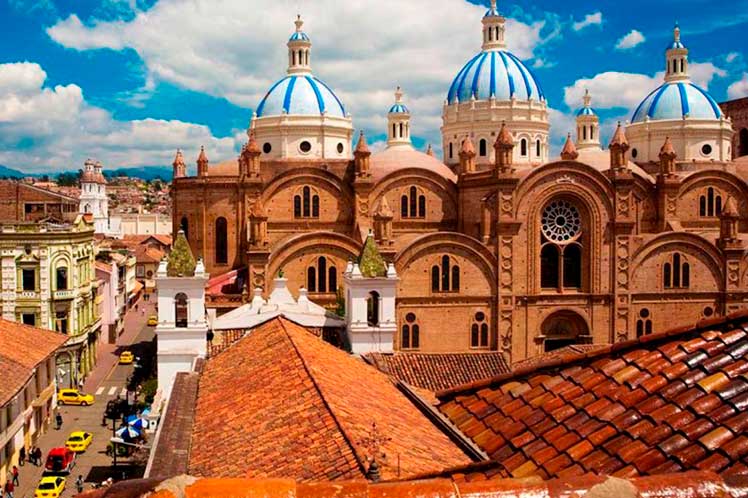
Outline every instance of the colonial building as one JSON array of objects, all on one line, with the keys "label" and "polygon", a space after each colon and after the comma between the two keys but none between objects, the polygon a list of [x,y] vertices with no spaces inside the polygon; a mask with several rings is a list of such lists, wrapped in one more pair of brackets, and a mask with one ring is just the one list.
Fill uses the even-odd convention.
[{"label": "colonial building", "polygon": [[0,304],[3,319],[56,331],[67,335],[68,339],[57,355],[57,380],[61,387],[72,387],[94,367],[96,360],[96,346],[100,335],[101,321],[96,301],[98,282],[95,271],[94,236],[93,219],[80,214],[74,222],[60,224],[49,222],[27,223],[0,223],[0,244],[2,297]]},{"label": "colonial building", "polygon": [[748,156],[748,97],[743,98],[721,103],[720,106],[722,110],[732,121],[735,132],[732,143],[732,157],[735,158]]},{"label": "colonial building", "polygon": [[45,219],[72,220],[78,212],[78,201],[72,197],[40,187],[11,180],[1,180],[0,185],[0,220],[7,221],[37,221]]},{"label": "colonial building", "polygon": [[121,219],[117,217],[110,217],[108,208],[107,183],[102,171],[102,166],[100,162],[95,162],[89,159],[85,161],[84,168],[80,181],[81,188],[80,201],[80,212],[92,214],[96,233],[111,237],[121,238],[122,234]]},{"label": "colonial building", "polygon": [[[592,107],[594,95],[586,95],[577,114],[576,137],[569,136],[560,158],[549,160],[547,103],[539,80],[506,47],[506,21],[493,4],[483,17],[482,50],[460,69],[447,93],[442,126],[444,161],[414,149],[411,143],[410,111],[399,88],[387,116],[387,149],[372,154],[362,133],[354,148],[350,138],[351,118],[334,92],[311,72],[311,42],[298,19],[290,41],[288,74],[270,88],[251,119],[247,142],[237,159],[213,165],[203,150],[197,159],[197,177],[188,177],[181,151],[174,160],[173,230],[183,229],[194,253],[204,259],[207,272],[221,279],[222,290],[237,282],[226,302],[240,305],[242,288],[272,290],[270,283],[282,268],[292,293],[304,287],[310,300],[329,307],[335,306],[348,262],[356,260],[371,229],[385,262],[392,263],[397,276],[394,349],[425,352],[500,351],[509,363],[569,344],[615,342],[659,331],[674,322],[689,322],[743,308],[748,300],[748,169],[732,161],[733,125],[710,95],[689,79],[688,52],[677,26],[663,62],[667,68],[662,86],[643,99],[627,127],[619,125],[607,150],[601,148],[599,120]],[[209,305],[220,305],[211,295]]]}]

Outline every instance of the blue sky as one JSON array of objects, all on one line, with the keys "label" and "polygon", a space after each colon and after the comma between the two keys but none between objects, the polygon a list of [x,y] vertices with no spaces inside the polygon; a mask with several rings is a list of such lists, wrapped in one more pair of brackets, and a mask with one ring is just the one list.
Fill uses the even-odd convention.
[{"label": "blue sky", "polygon": [[[441,105],[454,75],[480,48],[480,19],[489,0],[377,0],[37,0],[4,0],[0,8],[0,164],[31,172],[51,172],[80,168],[85,157],[100,159],[107,168],[170,164],[176,147],[181,147],[191,162],[204,144],[213,163],[237,155],[253,110],[269,86],[286,72],[285,44],[297,10],[306,18],[305,29],[314,42],[312,64],[316,74],[335,90],[353,116],[355,127],[365,129],[371,144],[384,140],[385,116],[395,85],[403,85],[412,115],[416,146],[432,142],[438,149]],[[611,133],[616,120],[629,118],[633,109],[661,80],[665,47],[671,39],[674,21],[680,22],[683,42],[689,47],[693,78],[719,101],[748,95],[748,0],[721,2],[702,0],[628,1],[623,9],[619,1],[557,1],[511,2],[499,0],[499,9],[511,19],[507,29],[508,48],[532,67],[541,83],[551,108],[552,142],[557,149],[573,125],[572,113],[585,87],[590,89],[606,135]]]}]

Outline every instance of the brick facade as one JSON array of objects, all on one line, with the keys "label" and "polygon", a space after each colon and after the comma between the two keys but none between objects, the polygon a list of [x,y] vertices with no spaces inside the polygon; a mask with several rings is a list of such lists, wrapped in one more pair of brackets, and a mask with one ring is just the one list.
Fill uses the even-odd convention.
[{"label": "brick facade", "polygon": [[68,219],[75,216],[78,212],[78,200],[61,194],[15,181],[7,180],[0,180],[0,221],[37,221],[47,218]]},{"label": "brick facade", "polygon": [[738,99],[721,103],[720,106],[725,115],[731,119],[735,133],[733,137],[732,154],[733,159],[739,157],[748,156],[748,97]]}]

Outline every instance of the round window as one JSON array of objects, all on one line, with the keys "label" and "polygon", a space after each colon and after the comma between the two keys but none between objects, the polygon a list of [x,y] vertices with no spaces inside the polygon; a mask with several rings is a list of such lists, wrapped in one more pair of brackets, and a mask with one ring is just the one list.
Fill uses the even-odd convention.
[{"label": "round window", "polygon": [[704,144],[701,149],[702,154],[706,156],[710,155],[712,152],[712,146],[709,144]]},{"label": "round window", "polygon": [[344,152],[344,147],[343,143],[338,143],[337,147],[337,151],[340,155],[341,154]]},{"label": "round window", "polygon": [[649,310],[645,308],[640,310],[640,317],[643,318],[648,318],[650,314]]},{"label": "round window", "polygon": [[635,148],[633,148],[631,153],[632,157],[632,158],[636,158],[638,155],[638,150]]},{"label": "round window", "polygon": [[485,318],[485,314],[482,312],[480,311],[475,314],[475,320],[479,322],[483,321]]},{"label": "round window", "polygon": [[308,141],[302,141],[299,145],[299,150],[303,153],[309,153],[312,147],[310,142]]},{"label": "round window", "polygon": [[579,234],[581,229],[581,217],[576,207],[566,201],[561,200],[559,201],[554,201],[547,205],[542,214],[542,231],[546,238],[554,242],[563,243],[571,240]]},{"label": "round window", "polygon": [[712,307],[710,307],[708,306],[704,308],[703,313],[705,317],[710,317],[712,316],[714,312]]},{"label": "round window", "polygon": [[408,323],[411,323],[415,321],[416,319],[416,317],[414,313],[407,313],[405,319]]},{"label": "round window", "polygon": [[270,153],[272,149],[272,148],[271,144],[266,142],[266,143],[263,144],[263,152],[266,154]]}]

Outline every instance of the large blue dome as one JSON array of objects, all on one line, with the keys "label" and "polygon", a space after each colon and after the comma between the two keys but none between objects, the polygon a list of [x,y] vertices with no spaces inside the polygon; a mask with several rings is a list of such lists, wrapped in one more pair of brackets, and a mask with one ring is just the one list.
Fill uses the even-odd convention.
[{"label": "large blue dome", "polygon": [[701,119],[718,119],[722,117],[722,113],[716,101],[704,90],[691,82],[669,82],[663,84],[647,96],[638,107],[632,116],[632,123],[643,122],[648,118],[652,120],[673,120],[687,117]]},{"label": "large blue dome", "polygon": [[343,104],[327,85],[312,75],[289,75],[274,84],[257,107],[256,113],[258,117],[286,114],[295,115],[320,115],[326,112],[328,116],[341,117],[346,117],[346,112]]},{"label": "large blue dome", "polygon": [[454,79],[448,93],[447,102],[451,104],[457,101],[464,102],[469,101],[473,95],[478,101],[493,97],[498,100],[509,100],[513,97],[520,100],[527,100],[531,98],[544,101],[545,97],[542,88],[532,72],[515,55],[503,50],[484,50],[476,55],[465,64]]}]

